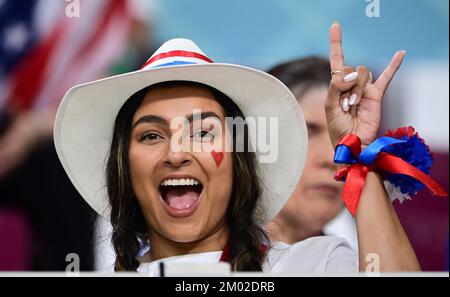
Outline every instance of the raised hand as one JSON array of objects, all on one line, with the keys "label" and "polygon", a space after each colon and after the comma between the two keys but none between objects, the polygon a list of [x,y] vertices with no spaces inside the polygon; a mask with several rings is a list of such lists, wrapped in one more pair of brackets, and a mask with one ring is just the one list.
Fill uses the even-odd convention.
[{"label": "raised hand", "polygon": [[335,146],[344,135],[352,133],[359,136],[363,145],[367,145],[375,140],[380,126],[381,118],[381,106],[382,100],[387,89],[396,72],[402,63],[405,53],[404,51],[398,51],[393,57],[390,63],[384,71],[376,81],[372,83],[372,76],[369,70],[363,66],[359,66],[355,69],[344,64],[344,56],[342,48],[342,35],[339,23],[334,23],[330,29],[330,63],[332,75],[325,106],[330,137]]}]

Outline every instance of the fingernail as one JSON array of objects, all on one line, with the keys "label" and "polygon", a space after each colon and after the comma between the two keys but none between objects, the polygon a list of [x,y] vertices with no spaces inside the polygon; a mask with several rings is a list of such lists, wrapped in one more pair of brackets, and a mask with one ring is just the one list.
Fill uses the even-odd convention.
[{"label": "fingernail", "polygon": [[357,78],[358,74],[358,72],[353,72],[349,74],[344,77],[344,81],[346,82],[350,82],[355,80]]},{"label": "fingernail", "polygon": [[349,104],[350,106],[355,105],[355,104],[357,101],[358,96],[356,95],[358,94],[354,93],[350,96],[349,100]]},{"label": "fingernail", "polygon": [[342,107],[344,111],[344,112],[348,112],[350,108],[349,103],[349,98],[345,97],[347,98],[344,98],[342,103]]}]

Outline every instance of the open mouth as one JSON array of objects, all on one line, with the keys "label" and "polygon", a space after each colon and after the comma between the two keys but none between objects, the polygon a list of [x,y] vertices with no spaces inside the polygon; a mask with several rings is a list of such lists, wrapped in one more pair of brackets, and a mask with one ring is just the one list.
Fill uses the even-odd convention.
[{"label": "open mouth", "polygon": [[196,203],[199,198],[203,188],[203,186],[200,181],[194,178],[172,178],[170,179],[166,179],[162,181],[159,187],[159,191],[164,202],[172,209],[181,211],[189,209]]}]

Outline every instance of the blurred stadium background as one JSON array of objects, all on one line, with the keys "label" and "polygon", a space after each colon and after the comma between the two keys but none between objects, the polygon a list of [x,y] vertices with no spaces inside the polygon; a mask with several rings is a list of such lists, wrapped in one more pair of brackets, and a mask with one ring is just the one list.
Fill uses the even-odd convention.
[{"label": "blurred stadium background", "polygon": [[[82,270],[93,269],[94,257],[86,243],[91,236],[94,216],[73,190],[54,155],[48,126],[49,120],[64,93],[71,85],[139,68],[161,43],[169,38],[182,37],[193,39],[214,61],[242,64],[264,70],[278,63],[302,56],[328,54],[328,27],[336,20],[342,24],[346,63],[350,65],[366,64],[375,74],[383,70],[396,50],[405,49],[408,55],[385,99],[383,114],[383,129],[413,125],[429,143],[437,161],[431,174],[448,190],[449,158],[449,2],[445,0],[339,0],[302,0],[228,0],[224,1],[198,0],[194,1],[172,0],[0,0],[0,270],[64,270],[66,253],[75,252],[82,256]],[[423,191],[415,200],[395,206],[418,255],[423,269],[436,271],[448,270],[448,198],[436,198]],[[39,133],[30,133],[35,141],[21,140],[17,133],[24,124],[15,124],[20,115],[35,115],[28,126],[41,127],[39,121],[45,122]],[[379,6],[379,17],[369,17],[366,13],[368,5]],[[80,216],[85,223],[79,223]]]}]

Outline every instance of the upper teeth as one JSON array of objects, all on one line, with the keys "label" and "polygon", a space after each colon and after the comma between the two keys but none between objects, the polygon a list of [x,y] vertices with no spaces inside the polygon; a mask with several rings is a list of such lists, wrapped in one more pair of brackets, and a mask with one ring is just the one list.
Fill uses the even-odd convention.
[{"label": "upper teeth", "polygon": [[200,182],[195,179],[189,178],[183,178],[179,179],[169,179],[165,180],[160,184],[163,186],[179,186],[194,185],[198,185],[199,183]]}]

